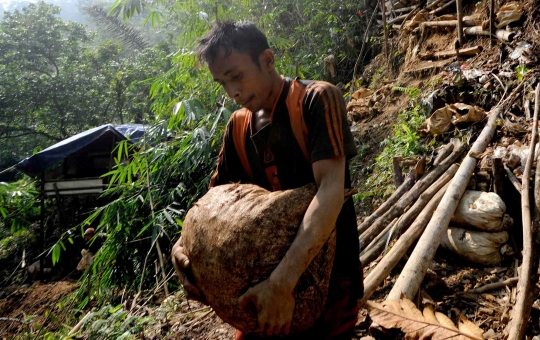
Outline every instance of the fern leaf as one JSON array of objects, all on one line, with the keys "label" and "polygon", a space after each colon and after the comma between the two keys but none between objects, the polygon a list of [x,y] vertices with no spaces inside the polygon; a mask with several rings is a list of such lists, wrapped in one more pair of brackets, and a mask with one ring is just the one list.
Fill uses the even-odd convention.
[{"label": "fern leaf", "polygon": [[399,301],[385,301],[382,303],[378,303],[371,301],[366,301],[366,307],[372,320],[386,328],[400,328],[406,335],[406,339],[427,339],[440,340],[444,339],[461,340],[484,340],[483,333],[484,331],[461,315],[457,328],[453,323],[446,315],[436,312],[430,307],[425,307],[423,313],[418,310],[412,301],[405,298]]}]

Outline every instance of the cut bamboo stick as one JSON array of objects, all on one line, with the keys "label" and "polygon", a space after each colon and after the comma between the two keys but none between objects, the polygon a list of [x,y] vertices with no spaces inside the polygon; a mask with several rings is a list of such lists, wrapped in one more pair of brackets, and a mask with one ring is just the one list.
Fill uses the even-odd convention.
[{"label": "cut bamboo stick", "polygon": [[[364,267],[373,261],[377,257],[381,254],[382,250],[375,254],[376,250],[372,249],[378,246],[379,243],[385,244],[386,237],[389,233],[393,233],[396,224],[401,217],[395,219],[390,223],[389,223],[387,227],[366,247],[364,251],[361,252],[360,256],[361,262]],[[372,259],[372,251],[374,256]]]},{"label": "cut bamboo stick", "polygon": [[445,1],[446,0],[437,0],[429,4],[424,8],[427,10],[431,10],[435,8],[441,4],[441,3]]},{"label": "cut bamboo stick", "polygon": [[387,21],[387,24],[390,25],[404,21],[404,20],[408,15],[410,13],[405,13],[405,14],[398,16],[392,19]]},{"label": "cut bamboo stick", "polygon": [[[420,196],[411,208],[399,218],[393,227],[392,236],[390,240],[397,238],[405,231],[413,221],[421,212],[439,190],[450,181],[457,171],[460,165],[456,164],[453,164],[444,174],[423,193]],[[384,251],[385,245],[389,243],[384,235],[387,232],[385,228],[385,232],[381,233],[381,237],[379,237],[370,244],[361,255],[361,262],[364,266],[374,260]]]},{"label": "cut bamboo stick", "polygon": [[440,149],[433,163],[434,167],[438,165],[451,154],[453,150],[455,145],[454,142],[450,142]]},{"label": "cut bamboo stick", "polygon": [[523,260],[519,274],[519,279],[517,287],[517,295],[509,323],[507,327],[508,340],[519,340],[524,338],[525,332],[534,300],[534,289],[537,277],[536,272],[537,272],[538,262],[535,267],[533,240],[534,240],[533,227],[531,219],[530,200],[530,181],[529,179],[535,154],[535,150],[538,134],[538,117],[540,109],[540,83],[536,86],[535,97],[535,107],[531,143],[527,160],[523,174],[521,199],[522,211],[523,241],[523,247],[522,254]]},{"label": "cut bamboo stick", "polygon": [[402,214],[406,207],[412,203],[455,162],[458,157],[462,154],[466,147],[463,143],[453,151],[454,152],[443,162],[428,173],[411,188],[388,212],[374,222],[371,227],[359,236],[360,250],[363,250],[376,236],[380,234],[385,227],[395,218]]},{"label": "cut bamboo stick", "polygon": [[452,0],[442,6],[436,9],[431,11],[429,14],[434,15],[439,13],[449,8],[453,5],[455,4],[456,0]]},{"label": "cut bamboo stick", "polygon": [[449,185],[449,183],[439,190],[439,191],[426,206],[424,210],[420,213],[408,230],[402,235],[390,250],[364,280],[364,294],[359,303],[361,306],[370,298],[377,288],[384,280],[389,275],[391,271],[403,257],[409,248],[421,234],[431,218],[433,212],[439,204],[443,196]]},{"label": "cut bamboo stick", "polygon": [[408,6],[410,7],[406,7],[398,9],[391,10],[387,12],[386,13],[387,16],[389,16],[393,14],[397,14],[411,11],[415,6]]},{"label": "cut bamboo stick", "polygon": [[382,216],[403,196],[409,189],[413,187],[415,181],[414,170],[413,168],[409,173],[403,183],[376,211],[369,216],[362,222],[358,228],[358,233],[361,234],[367,230],[376,220]]},{"label": "cut bamboo stick", "polygon": [[[457,54],[455,50],[446,50],[448,51],[431,52],[418,54],[420,59],[442,59],[451,57],[455,57]],[[475,47],[460,49],[459,52],[459,56],[473,56],[483,51],[482,46],[473,46]]]},{"label": "cut bamboo stick", "polygon": [[484,285],[484,286],[466,291],[465,293],[476,294],[480,294],[509,286],[514,284],[518,282],[518,277],[514,277],[506,280],[489,284]]},{"label": "cut bamboo stick", "polygon": [[[420,25],[421,28],[432,27],[456,27],[458,24],[458,20],[442,20],[440,21],[432,21],[422,22]],[[467,16],[463,18],[463,25],[466,27],[473,27],[479,25],[481,25],[482,22],[480,17],[472,16]]]},{"label": "cut bamboo stick", "polygon": [[521,194],[522,190],[521,184],[515,175],[511,170],[505,163],[504,166],[505,172],[506,172],[509,179],[516,190]]},{"label": "cut bamboo stick", "polygon": [[493,137],[496,127],[496,122],[502,112],[502,107],[496,107],[490,111],[488,122],[477,139],[474,143],[469,153],[465,158],[455,176],[450,183],[449,187],[426,228],[418,243],[393,287],[388,297],[389,300],[399,300],[402,294],[412,300],[418,290],[437,249],[446,231],[452,216],[455,211],[478,161],[470,155],[479,154],[485,151],[486,147]]},{"label": "cut bamboo stick", "polygon": [[[502,41],[506,42],[510,42],[514,39],[515,33],[511,32],[501,29],[497,29],[495,32],[495,37]],[[464,28],[464,33],[468,35],[480,35],[491,36],[491,33],[488,31],[484,31],[482,26],[474,26],[472,27],[468,27]]]}]

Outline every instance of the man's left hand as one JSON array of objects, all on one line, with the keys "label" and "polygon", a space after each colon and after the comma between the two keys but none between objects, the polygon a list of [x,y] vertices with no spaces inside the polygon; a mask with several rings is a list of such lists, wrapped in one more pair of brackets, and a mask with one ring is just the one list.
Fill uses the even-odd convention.
[{"label": "man's left hand", "polygon": [[285,335],[289,333],[292,321],[295,304],[295,300],[292,291],[281,285],[272,281],[270,278],[248,289],[238,300],[242,308],[246,308],[248,304],[253,303],[257,309],[259,326],[262,333],[268,336],[277,335]]}]

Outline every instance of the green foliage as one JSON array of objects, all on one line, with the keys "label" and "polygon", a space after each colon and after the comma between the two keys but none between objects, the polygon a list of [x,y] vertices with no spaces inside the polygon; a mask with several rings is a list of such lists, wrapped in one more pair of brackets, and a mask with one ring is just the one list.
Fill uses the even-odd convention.
[{"label": "green foliage", "polygon": [[5,146],[0,152],[0,159],[14,155],[14,162],[28,156],[37,148],[43,148],[72,135],[105,123],[143,122],[154,118],[149,112],[150,102],[148,93],[150,85],[146,80],[170,68],[170,63],[167,57],[170,51],[165,43],[136,53],[118,42],[107,40],[93,46],[95,35],[87,31],[81,24],[64,21],[59,18],[59,7],[40,2],[26,6],[21,12],[6,13],[0,24],[0,105],[0,138]]},{"label": "green foliage", "polygon": [[388,188],[392,188],[393,158],[400,155],[403,159],[416,155],[420,155],[426,152],[425,144],[421,140],[417,131],[425,120],[427,116],[424,106],[421,105],[419,96],[421,92],[418,88],[411,88],[395,87],[393,90],[404,92],[408,94],[410,99],[409,107],[399,114],[397,122],[392,126],[392,135],[386,139],[381,143],[384,147],[383,151],[376,159],[371,175],[366,182],[367,189],[355,195],[355,202],[363,202],[366,198],[375,197],[381,198],[386,196]]},{"label": "green foliage", "polygon": [[[91,269],[92,275],[85,278],[98,294],[90,296],[99,300],[105,297],[98,292],[112,293],[115,287],[127,287],[127,292],[156,283],[148,272],[145,277],[144,271],[149,269],[147,265],[157,261],[156,242],[165,243],[170,250],[170,245],[177,237],[180,230],[179,223],[192,202],[206,192],[209,181],[209,176],[214,168],[226,117],[231,113],[223,107],[208,112],[199,101],[193,99],[178,103],[170,120],[164,120],[152,125],[145,139],[140,144],[130,145],[123,143],[118,145],[115,169],[105,175],[111,177],[111,185],[104,195],[111,197],[111,202],[97,210],[84,222],[97,224],[97,232],[106,232],[108,236],[103,246],[96,255]],[[85,287],[79,291],[80,300],[84,303]],[[121,162],[127,154],[131,155],[128,163]],[[167,262],[168,271],[173,270]],[[149,268],[154,271],[153,265]],[[81,286],[86,287],[87,282]]]},{"label": "green foliage", "polygon": [[[21,230],[26,230],[27,227],[36,220],[39,215],[39,206],[36,197],[36,191],[33,183],[26,178],[17,182],[11,183],[0,182],[0,227],[4,230],[10,230],[10,233],[13,234]],[[0,236],[8,236],[6,234]]]}]

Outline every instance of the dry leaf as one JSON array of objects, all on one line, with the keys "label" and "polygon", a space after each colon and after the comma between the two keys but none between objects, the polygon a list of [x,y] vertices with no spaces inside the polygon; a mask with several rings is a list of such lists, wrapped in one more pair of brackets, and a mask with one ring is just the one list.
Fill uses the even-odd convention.
[{"label": "dry leaf", "polygon": [[414,340],[431,339],[435,340],[439,339],[466,340],[474,339],[479,340],[484,339],[483,334],[483,330],[468,320],[461,314],[457,328],[447,316],[441,313],[434,312],[431,306],[427,306],[422,314],[410,300],[403,298],[401,301],[395,301],[389,300],[382,303],[378,303],[371,301],[367,301],[365,306],[368,310],[370,317],[377,323],[383,327],[388,328],[399,328],[406,334],[406,338]]}]

